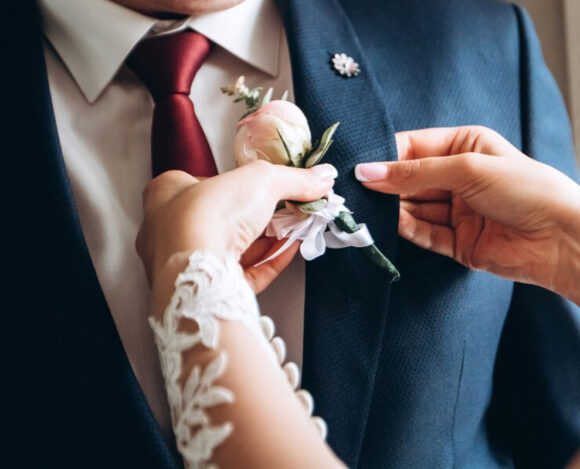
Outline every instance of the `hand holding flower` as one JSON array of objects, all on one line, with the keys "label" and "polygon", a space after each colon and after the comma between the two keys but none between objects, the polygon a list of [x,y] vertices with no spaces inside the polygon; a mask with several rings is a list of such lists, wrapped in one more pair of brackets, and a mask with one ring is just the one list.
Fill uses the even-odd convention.
[{"label": "hand holding flower", "polygon": [[[188,174],[178,171],[169,171],[152,180],[145,190],[143,200],[145,216],[136,243],[138,252],[144,263],[149,281],[153,285],[162,270],[174,256],[199,250],[209,250],[221,256],[226,251],[233,251],[239,256],[246,255],[246,261],[256,260],[256,251],[261,251],[260,246],[254,246],[254,252],[246,251],[263,231],[272,216],[277,203],[281,199],[310,200],[326,193],[334,184],[334,170],[330,165],[324,165],[308,170],[290,168],[258,161],[221,175],[200,182]],[[246,268],[246,276],[257,292],[262,290],[273,280],[292,258],[294,253],[290,250],[288,254],[256,267]],[[247,191],[248,184],[253,191]]]},{"label": "hand holding flower", "polygon": [[[238,166],[257,160],[267,161],[275,164],[303,168],[310,168],[318,165],[333,142],[332,138],[339,124],[335,123],[324,132],[319,142],[313,146],[311,142],[311,134],[306,117],[296,105],[285,100],[285,94],[281,100],[270,101],[274,90],[268,90],[264,97],[260,100],[260,88],[249,89],[245,86],[243,77],[239,77],[235,84],[222,88],[223,92],[231,96],[238,94],[234,102],[244,101],[248,109],[237,126],[235,140],[235,158]],[[343,205],[344,200],[331,191],[323,197],[303,203],[288,200],[285,208],[276,213],[266,232],[267,236],[274,236],[280,239],[287,238],[287,242],[266,260],[274,259],[297,240],[302,240],[301,253],[307,261],[322,255],[327,247],[334,248],[354,247],[361,248],[371,261],[391,274],[391,281],[399,280],[399,272],[387,257],[376,247],[366,226],[357,223],[350,210]]]}]

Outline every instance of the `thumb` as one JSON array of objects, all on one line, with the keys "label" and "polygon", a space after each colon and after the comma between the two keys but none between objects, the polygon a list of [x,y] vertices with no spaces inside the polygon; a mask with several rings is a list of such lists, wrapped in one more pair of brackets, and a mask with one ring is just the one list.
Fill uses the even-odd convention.
[{"label": "thumb", "polygon": [[467,153],[445,157],[429,157],[420,159],[389,162],[380,162],[359,164],[355,169],[355,174],[358,180],[367,188],[384,193],[399,194],[411,194],[432,189],[444,190],[454,192],[460,192],[485,166],[484,158],[490,157],[472,153]]},{"label": "thumb", "polygon": [[337,171],[331,164],[321,164],[308,169],[303,169],[293,168],[285,166],[275,165],[271,168],[270,179],[269,178],[270,187],[279,200],[285,200],[308,201],[315,200],[325,195],[334,186],[334,180],[337,176]]}]

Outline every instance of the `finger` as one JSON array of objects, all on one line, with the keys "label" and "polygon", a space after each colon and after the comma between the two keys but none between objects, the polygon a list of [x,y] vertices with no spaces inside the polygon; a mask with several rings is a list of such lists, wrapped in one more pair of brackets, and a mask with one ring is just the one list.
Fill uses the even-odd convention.
[{"label": "finger", "polygon": [[[265,290],[287,267],[293,259],[299,249],[300,243],[297,241],[281,254],[275,258],[265,263],[258,266],[252,266],[245,269],[244,270],[245,277],[252,287],[255,293],[258,294]],[[273,249],[277,249],[277,247],[273,247]],[[270,252],[275,252],[271,250]]]},{"label": "finger", "polygon": [[279,200],[313,201],[323,196],[334,186],[334,181],[338,174],[336,169],[332,165],[326,164],[321,164],[308,169],[300,169],[277,165],[271,165],[269,183],[273,193],[275,193]]},{"label": "finger", "polygon": [[421,220],[431,223],[442,225],[450,225],[450,220],[451,209],[449,203],[439,202],[426,202],[420,203],[403,200],[400,203],[400,207],[415,218]]},{"label": "finger", "polygon": [[413,159],[436,155],[449,155],[450,153],[453,141],[460,132],[460,128],[456,127],[448,128],[431,128],[416,130],[399,132],[395,134],[399,160],[404,160]]},{"label": "finger", "polygon": [[429,189],[431,190],[420,191],[416,193],[400,194],[401,200],[418,201],[449,201],[451,197],[451,192],[447,191],[435,189]]},{"label": "finger", "polygon": [[448,257],[454,258],[454,248],[455,236],[453,230],[448,227],[427,222],[416,218],[402,207],[399,213],[399,223],[398,230],[400,235],[404,238],[420,247]]},{"label": "finger", "polygon": [[240,263],[243,269],[258,263],[260,260],[268,257],[267,253],[271,251],[273,252],[285,242],[285,240],[278,240],[275,238],[262,235],[254,241],[246,251],[241,255]]},{"label": "finger", "polygon": [[399,160],[415,159],[433,156],[447,156],[469,152],[474,152],[498,156],[508,156],[521,153],[498,133],[486,127],[480,126],[464,126],[462,127],[432,128],[400,132],[395,135],[398,151]]},{"label": "finger", "polygon": [[364,163],[356,166],[355,173],[357,178],[368,188],[379,192],[401,194],[411,194],[432,189],[448,191],[459,191],[470,183],[474,177],[478,177],[486,165],[488,156],[469,153],[444,158],[432,157],[421,159],[392,162]]}]

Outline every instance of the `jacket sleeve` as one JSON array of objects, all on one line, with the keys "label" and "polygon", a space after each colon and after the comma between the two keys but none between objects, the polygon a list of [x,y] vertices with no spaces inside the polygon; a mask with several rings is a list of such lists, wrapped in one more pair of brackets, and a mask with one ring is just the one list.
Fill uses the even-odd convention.
[{"label": "jacket sleeve", "polygon": [[[498,436],[498,444],[512,454],[517,467],[534,468],[563,467],[580,445],[580,308],[568,301],[539,287],[515,284],[512,301],[499,349],[493,400],[490,413],[492,433]],[[520,69],[523,151],[534,158],[555,167],[578,181],[570,127],[562,97],[543,60],[540,45],[528,14],[522,8],[514,6],[520,32]]]}]

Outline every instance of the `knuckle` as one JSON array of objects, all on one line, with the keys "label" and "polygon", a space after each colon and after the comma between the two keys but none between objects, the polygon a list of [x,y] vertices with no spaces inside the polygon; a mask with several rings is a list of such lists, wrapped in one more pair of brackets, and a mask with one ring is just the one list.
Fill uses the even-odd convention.
[{"label": "knuckle", "polygon": [[459,263],[470,269],[475,270],[481,270],[482,266],[481,260],[476,257],[473,247],[466,245],[456,246],[456,257]]},{"label": "knuckle", "polygon": [[171,182],[177,178],[181,172],[176,170],[170,170],[172,171],[168,171],[164,172],[152,179],[152,183],[160,185],[166,184]]},{"label": "knuckle", "polygon": [[487,129],[486,127],[478,125],[462,127],[460,132],[461,136],[460,140],[462,143],[461,148],[465,149],[469,149],[471,151],[478,151],[482,145],[485,140],[485,136]]},{"label": "knuckle", "polygon": [[275,169],[273,165],[265,161],[261,160],[255,160],[247,165],[249,171],[251,171],[252,177],[258,182],[264,186],[268,193],[275,193],[275,182],[273,177]]},{"label": "knuckle", "polygon": [[145,187],[142,192],[142,202],[143,206],[146,206],[149,199],[150,199],[151,195],[154,190],[155,180],[150,180]]},{"label": "knuckle", "polygon": [[301,192],[308,193],[312,192],[313,187],[316,187],[317,183],[319,182],[315,175],[308,171],[301,171],[301,176],[298,181],[300,188]]},{"label": "knuckle", "polygon": [[460,246],[455,246],[455,259],[462,265],[468,268],[472,268],[470,257],[465,251],[465,249]]},{"label": "knuckle", "polygon": [[252,170],[257,172],[263,175],[267,176],[271,173],[273,166],[272,164],[267,162],[263,160],[255,160],[249,164]]},{"label": "knuckle", "polygon": [[496,138],[499,134],[491,128],[484,126],[478,125],[468,127],[469,132],[472,136],[475,143],[488,141]]},{"label": "knuckle", "polygon": [[481,170],[481,155],[477,153],[473,152],[468,152],[461,155],[460,156],[461,169],[464,174],[468,176],[477,176]]},{"label": "knuckle", "polygon": [[194,177],[188,173],[180,170],[171,170],[163,173],[158,176],[153,180],[157,183],[159,187],[183,186],[198,182],[198,179]]},{"label": "knuckle", "polygon": [[143,200],[145,201],[157,192],[166,185],[171,184],[177,180],[180,176],[181,171],[168,171],[162,173],[154,178],[148,182],[143,191]]},{"label": "knuckle", "polygon": [[439,234],[439,230],[431,229],[429,234],[428,241],[428,249],[430,249],[441,244],[441,238]]},{"label": "knuckle", "polygon": [[469,147],[473,151],[481,153],[494,154],[498,151],[497,148],[498,143],[504,142],[505,140],[502,135],[490,128],[483,126],[471,126],[469,132],[469,138],[467,139],[470,143]]},{"label": "knuckle", "polygon": [[494,131],[488,127],[481,125],[474,125],[469,127],[470,131],[474,134],[484,136],[490,135],[490,134],[494,133]]},{"label": "knuckle", "polygon": [[403,162],[405,163],[399,166],[399,175],[403,180],[411,179],[419,173],[421,166],[422,161],[418,160],[411,160]]},{"label": "knuckle", "polygon": [[480,270],[484,271],[489,269],[491,267],[491,263],[489,259],[479,254],[478,255],[475,251],[470,253],[467,260],[468,262],[468,267],[474,270]]},{"label": "knuckle", "polygon": [[473,255],[471,251],[466,249],[462,249],[458,254],[459,262],[466,267],[472,270],[478,270],[479,268],[478,262],[474,260]]},{"label": "knuckle", "polygon": [[184,171],[172,170],[160,174],[147,183],[142,193],[142,199],[144,207],[146,207],[160,196],[168,192],[170,194],[180,188],[182,188],[195,182],[198,180]]},{"label": "knuckle", "polygon": [[399,233],[405,238],[411,241],[414,241],[416,237],[416,228],[415,224],[410,221],[408,216],[400,216],[399,218],[398,229]]}]

